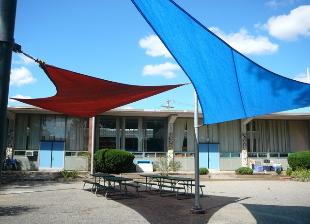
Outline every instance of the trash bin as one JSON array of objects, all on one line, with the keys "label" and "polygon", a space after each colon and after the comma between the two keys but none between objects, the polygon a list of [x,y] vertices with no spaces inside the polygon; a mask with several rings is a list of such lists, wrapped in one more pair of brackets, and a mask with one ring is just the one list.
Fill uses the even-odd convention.
[{"label": "trash bin", "polygon": [[139,172],[153,172],[153,162],[149,160],[138,160],[136,166],[136,171]]}]

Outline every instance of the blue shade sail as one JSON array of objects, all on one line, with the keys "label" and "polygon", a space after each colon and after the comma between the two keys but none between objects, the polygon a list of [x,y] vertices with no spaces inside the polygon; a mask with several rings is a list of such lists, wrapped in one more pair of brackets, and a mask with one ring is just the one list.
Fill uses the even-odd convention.
[{"label": "blue shade sail", "polygon": [[305,107],[310,105],[310,85],[286,78],[278,75],[260,66],[235,50],[205,27],[172,1],[168,0],[131,0],[136,7],[156,33],[181,67],[190,79],[193,84],[198,96],[202,110],[204,124],[210,124],[249,117],[287,110]]}]

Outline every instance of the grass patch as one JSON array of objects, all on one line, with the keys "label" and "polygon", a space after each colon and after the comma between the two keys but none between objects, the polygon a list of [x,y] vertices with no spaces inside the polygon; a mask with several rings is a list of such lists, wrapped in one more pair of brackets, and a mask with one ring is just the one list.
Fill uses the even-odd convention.
[{"label": "grass patch", "polygon": [[72,171],[65,170],[60,172],[61,176],[65,179],[69,179],[70,178],[74,179],[78,177],[78,172],[74,170]]},{"label": "grass patch", "polygon": [[291,176],[298,181],[305,182],[309,182],[310,180],[310,170],[308,169],[298,169],[300,170],[296,170],[292,172]]}]

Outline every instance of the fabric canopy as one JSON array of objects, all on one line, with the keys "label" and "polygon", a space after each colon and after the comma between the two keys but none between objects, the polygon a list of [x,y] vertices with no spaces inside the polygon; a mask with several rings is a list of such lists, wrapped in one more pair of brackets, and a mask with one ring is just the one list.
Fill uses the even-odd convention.
[{"label": "fabric canopy", "polygon": [[41,66],[46,73],[57,88],[57,94],[51,97],[34,99],[22,99],[12,98],[19,101],[25,103],[45,109],[57,112],[80,117],[91,117],[114,108],[149,97],[168,90],[184,85],[185,84],[160,86],[140,86],[123,84],[92,77],[84,75],[45,64],[41,64]]},{"label": "fabric canopy", "polygon": [[305,107],[310,105],[310,85],[289,79],[278,75],[260,66],[235,50],[206,28],[177,5],[172,0],[131,0],[150,25],[191,80],[196,90],[204,116],[204,124],[209,124],[249,117],[292,109]]}]

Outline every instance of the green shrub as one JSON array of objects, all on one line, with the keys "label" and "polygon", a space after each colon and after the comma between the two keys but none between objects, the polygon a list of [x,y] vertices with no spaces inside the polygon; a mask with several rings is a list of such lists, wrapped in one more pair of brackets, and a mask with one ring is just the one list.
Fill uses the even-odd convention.
[{"label": "green shrub", "polygon": [[131,168],[133,165],[134,155],[128,152],[123,150],[113,149],[101,149],[96,152],[94,158],[95,165],[95,169],[97,172],[114,173],[128,172]]},{"label": "green shrub", "polygon": [[286,173],[286,175],[291,176],[292,174],[292,170],[289,166],[289,168],[287,168]]},{"label": "green shrub", "polygon": [[70,171],[64,170],[60,172],[61,176],[66,179],[69,178],[70,175],[69,172]]},{"label": "green shrub", "polygon": [[298,169],[294,171],[293,171],[291,175],[294,178],[299,181],[303,181],[302,182],[306,181],[310,181],[310,170],[308,169]]},{"label": "green shrub", "polygon": [[282,173],[282,169],[279,168],[274,171],[279,175]]},{"label": "green shrub", "polygon": [[74,170],[72,171],[64,170],[60,172],[61,176],[65,179],[72,178],[74,179],[78,177],[78,172]]},{"label": "green shrub", "polygon": [[236,174],[243,175],[252,175],[253,174],[253,170],[251,168],[247,167],[241,167],[236,170],[235,171]]},{"label": "green shrub", "polygon": [[288,163],[289,165],[292,169],[294,172],[297,168],[306,169],[310,169],[310,151],[305,151],[301,152],[297,152],[289,154],[288,159]]},{"label": "green shrub", "polygon": [[209,172],[210,171],[206,168],[200,168],[199,171],[200,175],[207,175]]}]

